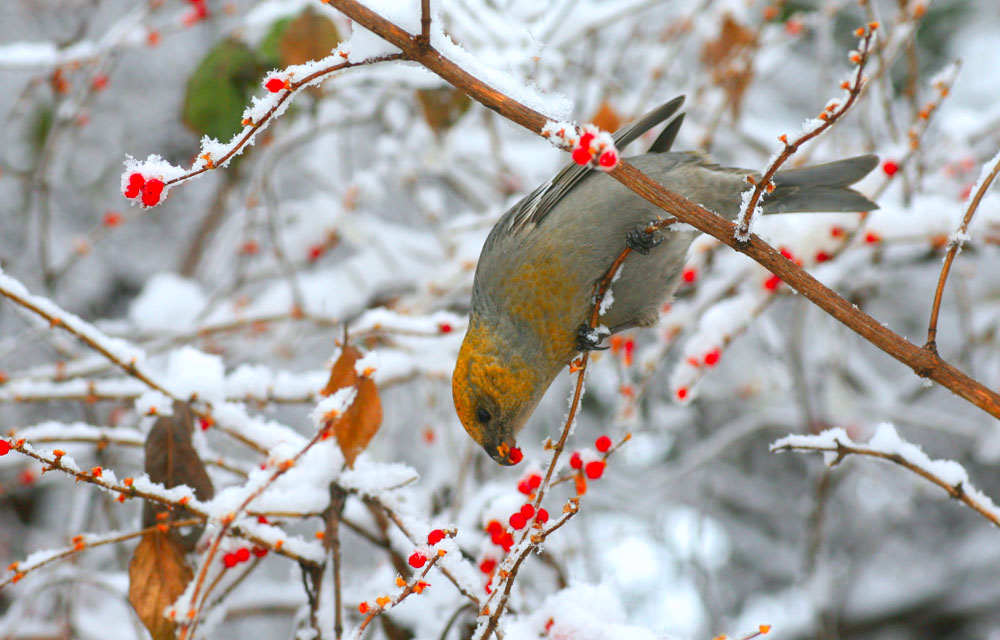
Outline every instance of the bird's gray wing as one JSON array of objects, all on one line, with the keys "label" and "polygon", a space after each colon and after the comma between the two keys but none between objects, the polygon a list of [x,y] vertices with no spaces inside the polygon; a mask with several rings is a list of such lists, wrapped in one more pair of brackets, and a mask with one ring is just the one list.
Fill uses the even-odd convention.
[{"label": "bird's gray wing", "polygon": [[[588,167],[570,163],[548,181],[541,185],[520,201],[504,216],[505,227],[508,234],[518,233],[535,225],[590,171]],[[635,121],[615,132],[612,137],[619,152],[650,129],[672,116],[683,104],[685,96],[681,95],[654,109]],[[671,142],[676,133],[676,128],[672,134],[668,134]]]}]

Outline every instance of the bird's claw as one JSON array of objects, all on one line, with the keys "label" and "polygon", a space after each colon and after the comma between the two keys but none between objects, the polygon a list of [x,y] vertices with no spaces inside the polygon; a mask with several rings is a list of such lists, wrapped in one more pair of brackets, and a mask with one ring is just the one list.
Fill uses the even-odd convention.
[{"label": "bird's claw", "polygon": [[648,231],[649,226],[654,223],[637,224],[626,236],[626,245],[632,250],[642,255],[648,254],[650,250],[663,243],[663,234],[658,230]]},{"label": "bird's claw", "polygon": [[602,342],[610,333],[606,328],[602,327],[596,328],[592,328],[587,324],[581,324],[577,331],[577,346],[580,351],[584,351],[605,350],[609,348],[608,346],[600,346]]}]

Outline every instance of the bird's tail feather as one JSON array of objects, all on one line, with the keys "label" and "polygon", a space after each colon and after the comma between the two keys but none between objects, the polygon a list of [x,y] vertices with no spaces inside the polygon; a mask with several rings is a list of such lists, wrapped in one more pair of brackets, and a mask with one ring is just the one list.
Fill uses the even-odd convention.
[{"label": "bird's tail feather", "polygon": [[775,190],[764,199],[763,206],[765,213],[801,212],[868,211],[877,209],[878,205],[849,187],[872,171],[878,164],[878,156],[870,154],[808,167],[779,172],[774,177]]}]

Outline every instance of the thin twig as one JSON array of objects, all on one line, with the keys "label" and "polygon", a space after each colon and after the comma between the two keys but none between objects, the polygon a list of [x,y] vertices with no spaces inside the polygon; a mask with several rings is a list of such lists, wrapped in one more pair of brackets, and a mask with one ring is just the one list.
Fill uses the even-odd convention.
[{"label": "thin twig", "polygon": [[936,340],[938,318],[945,285],[949,275],[952,264],[965,239],[969,225],[985,194],[990,187],[1000,171],[1000,152],[992,160],[993,166],[985,176],[969,203],[965,214],[957,232],[951,238],[948,251],[945,257],[935,292],[928,329],[927,339],[924,348],[932,352],[937,353]]}]

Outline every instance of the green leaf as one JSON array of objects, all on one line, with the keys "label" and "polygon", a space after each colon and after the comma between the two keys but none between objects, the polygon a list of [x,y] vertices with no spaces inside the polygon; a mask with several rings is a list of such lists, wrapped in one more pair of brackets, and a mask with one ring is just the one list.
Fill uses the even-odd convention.
[{"label": "green leaf", "polygon": [[182,116],[184,123],[197,134],[205,135],[226,141],[241,130],[242,114],[253,92],[259,88],[264,69],[256,53],[240,41],[230,39],[222,41],[208,53],[188,80]]}]

